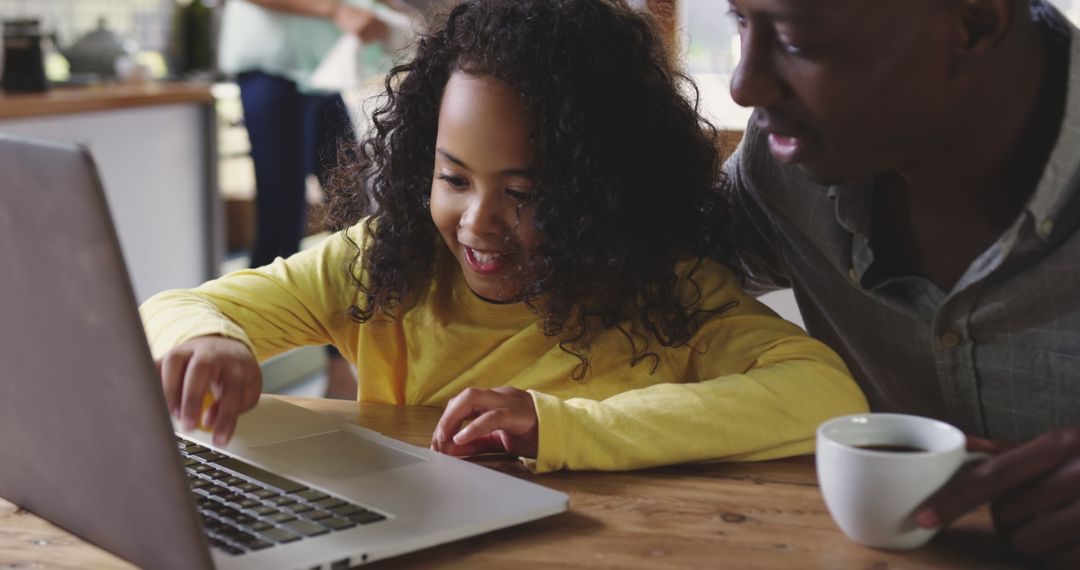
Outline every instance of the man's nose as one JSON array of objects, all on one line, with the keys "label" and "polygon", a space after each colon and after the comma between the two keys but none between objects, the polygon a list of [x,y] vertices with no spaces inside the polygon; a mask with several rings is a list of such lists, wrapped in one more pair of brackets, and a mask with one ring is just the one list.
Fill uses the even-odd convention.
[{"label": "man's nose", "polygon": [[783,99],[787,90],[776,70],[774,55],[774,48],[761,33],[749,26],[741,32],[741,58],[732,76],[730,89],[733,100],[742,107],[771,107]]}]

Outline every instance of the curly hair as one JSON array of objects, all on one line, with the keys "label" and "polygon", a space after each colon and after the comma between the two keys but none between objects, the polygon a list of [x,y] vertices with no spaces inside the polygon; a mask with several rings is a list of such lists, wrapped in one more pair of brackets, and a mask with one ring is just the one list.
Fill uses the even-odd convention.
[{"label": "curly hair", "polygon": [[[730,208],[722,193],[716,129],[698,114],[698,92],[692,81],[674,67],[652,17],[631,9],[623,0],[468,0],[451,7],[419,42],[413,59],[392,69],[371,120],[373,125],[329,207],[332,225],[342,229],[369,215],[370,245],[355,254],[350,269],[363,301],[349,309],[354,321],[365,322],[380,312],[389,314],[435,276],[439,252],[446,249],[428,211],[433,174],[438,117],[444,86],[455,71],[492,77],[514,88],[536,120],[532,141],[537,158],[534,224],[546,239],[537,252],[548,271],[523,289],[520,298],[538,314],[545,335],[560,337],[560,348],[580,358],[574,379],[585,378],[589,340],[597,331],[615,326],[625,334],[631,348],[630,365],[657,355],[649,350],[650,338],[667,347],[686,345],[700,324],[700,315],[728,308],[695,309],[701,299],[680,299],[676,289],[680,279],[690,280],[704,258],[716,259],[734,268],[729,228]],[[676,262],[697,259],[688,275],[676,276]]]}]

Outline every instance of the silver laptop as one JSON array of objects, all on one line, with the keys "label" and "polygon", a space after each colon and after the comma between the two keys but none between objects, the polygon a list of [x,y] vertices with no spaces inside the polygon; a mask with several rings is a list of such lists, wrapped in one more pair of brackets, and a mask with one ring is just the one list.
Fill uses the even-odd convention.
[{"label": "silver laptop", "polygon": [[389,439],[374,432],[267,397],[241,419],[231,444],[216,449],[205,432],[179,433],[170,420],[96,171],[87,152],[76,146],[0,137],[0,371],[0,496],[140,566],[152,568],[341,568],[381,559],[562,512],[568,507],[567,495],[482,467]]}]

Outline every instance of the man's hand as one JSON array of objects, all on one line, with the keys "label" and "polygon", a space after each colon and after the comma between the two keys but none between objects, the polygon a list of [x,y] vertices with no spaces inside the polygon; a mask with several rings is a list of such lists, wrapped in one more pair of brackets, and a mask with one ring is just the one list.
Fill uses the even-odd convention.
[{"label": "man's hand", "polygon": [[[257,361],[247,346],[238,341],[218,336],[195,337],[173,349],[156,362],[168,406],[173,416],[178,419],[183,429],[190,430],[201,424],[214,432],[214,445],[225,446],[231,438],[239,415],[255,406],[258,402],[262,386],[261,371]],[[204,397],[210,391],[216,400],[200,419]]]},{"label": "man's hand", "polygon": [[1016,550],[1027,556],[1038,559],[1049,568],[1080,568],[1080,426],[1055,430],[1024,444],[1009,448],[972,438],[968,448],[1000,453],[957,476],[923,504],[915,517],[919,525],[930,528],[949,523],[983,503],[990,502],[996,529],[1006,536]]},{"label": "man's hand", "polygon": [[332,20],[337,27],[344,32],[358,36],[365,43],[375,42],[383,39],[389,34],[389,27],[370,11],[361,9],[344,3],[337,3],[334,7]]},{"label": "man's hand", "polygon": [[[464,456],[496,452],[503,452],[525,457],[536,458],[538,446],[538,421],[532,396],[527,392],[507,386],[491,389],[469,388],[450,400],[434,432],[431,445],[432,449],[449,455]],[[462,429],[462,424],[469,419],[473,421]]]}]

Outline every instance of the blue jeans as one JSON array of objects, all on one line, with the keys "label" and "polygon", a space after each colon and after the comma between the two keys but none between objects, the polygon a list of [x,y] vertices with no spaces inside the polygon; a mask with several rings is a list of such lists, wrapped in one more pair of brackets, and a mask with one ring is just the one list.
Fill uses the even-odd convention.
[{"label": "blue jeans", "polygon": [[249,135],[256,180],[256,235],[250,262],[251,267],[266,265],[279,256],[287,256],[298,251],[306,220],[305,179],[308,174],[315,174],[325,189],[337,161],[339,148],[344,141],[355,147],[355,136],[351,120],[340,94],[303,94],[291,80],[259,72],[247,72],[235,77],[240,89],[245,124]]}]

